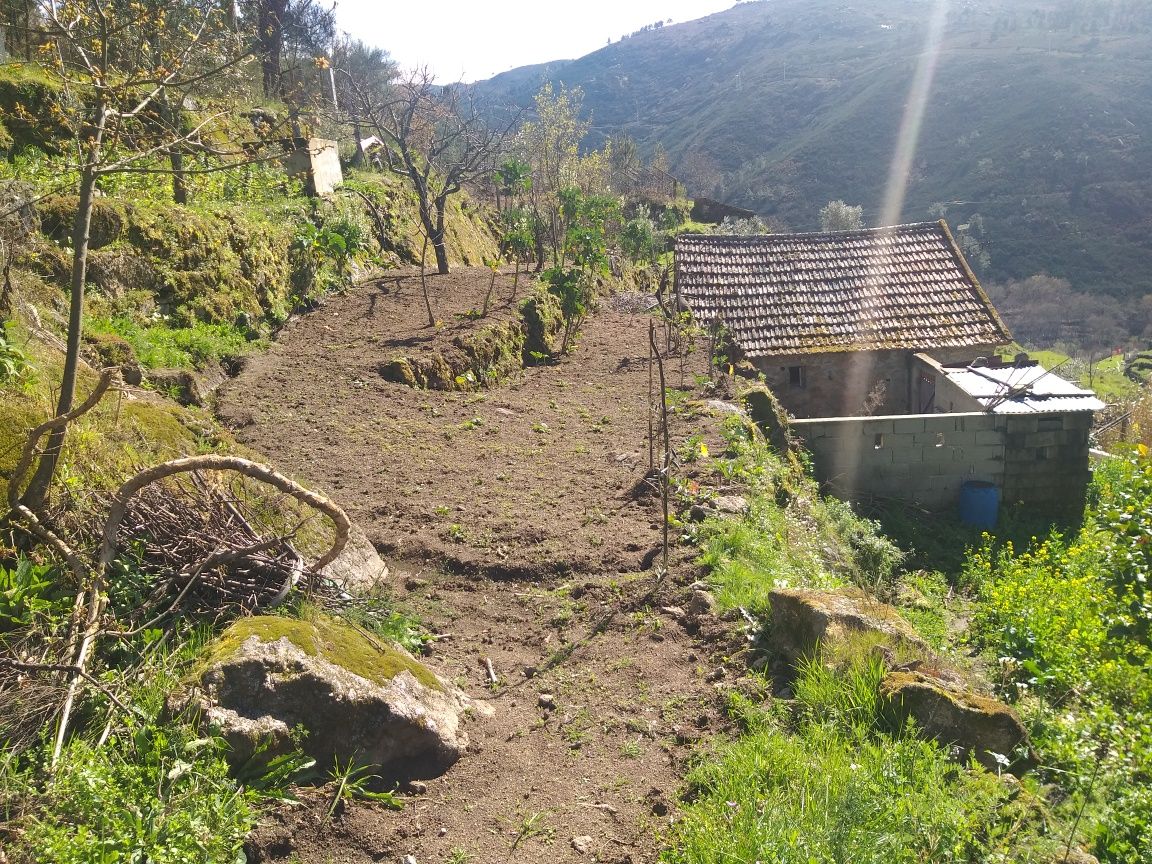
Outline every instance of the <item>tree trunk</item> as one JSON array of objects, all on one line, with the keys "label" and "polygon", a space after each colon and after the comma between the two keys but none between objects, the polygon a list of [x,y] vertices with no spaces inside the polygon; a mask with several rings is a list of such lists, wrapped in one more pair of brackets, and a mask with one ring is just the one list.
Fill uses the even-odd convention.
[{"label": "tree trunk", "polygon": [[[188,200],[187,180],[184,165],[184,154],[177,145],[170,150],[169,156],[172,178],[173,200],[178,205],[186,205]],[[159,110],[163,121],[175,134],[184,131],[181,110],[172,108],[166,93],[159,101]]]},{"label": "tree trunk", "polygon": [[442,227],[431,238],[437,265],[437,272],[442,275],[450,272],[449,262],[446,247],[446,241]]},{"label": "tree trunk", "polygon": [[182,206],[188,204],[188,196],[184,166],[184,154],[174,149],[170,154],[170,161],[172,174],[173,199],[175,204]]},{"label": "tree trunk", "polygon": [[435,316],[430,301],[427,284],[426,275],[426,254],[429,240],[426,233],[422,247],[420,269],[422,294],[425,304],[428,317],[429,326],[435,329],[436,323]]},{"label": "tree trunk", "polygon": [[446,246],[445,214],[446,204],[446,198],[437,198],[434,203],[435,209],[435,223],[431,219],[427,219],[428,235],[434,249],[438,274],[448,274],[450,270]]},{"label": "tree trunk", "polygon": [[[70,288],[70,307],[65,359],[56,416],[66,414],[72,409],[75,393],[83,323],[84,299],[91,219],[96,186],[97,174],[95,167],[98,156],[91,150],[90,155],[82,171],[79,189],[79,201],[73,227],[74,244]],[[22,498],[22,503],[36,513],[43,507],[59,461],[67,427],[61,427],[51,432],[33,478]],[[94,147],[98,148],[103,125],[103,109]]]},{"label": "tree trunk", "polygon": [[263,78],[263,90],[265,99],[280,95],[281,73],[280,61],[283,41],[283,20],[288,0],[262,0],[258,16],[259,39]]}]

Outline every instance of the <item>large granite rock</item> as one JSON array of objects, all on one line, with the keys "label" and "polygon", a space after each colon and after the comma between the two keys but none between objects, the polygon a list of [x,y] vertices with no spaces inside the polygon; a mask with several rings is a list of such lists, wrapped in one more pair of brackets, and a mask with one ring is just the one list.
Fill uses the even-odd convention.
[{"label": "large granite rock", "polygon": [[353,523],[345,546],[337,558],[321,570],[321,574],[331,579],[345,590],[353,593],[370,589],[388,579],[390,571],[364,532],[357,524]]},{"label": "large granite rock", "polygon": [[1015,755],[1018,747],[1027,743],[1027,733],[1015,712],[1006,704],[918,672],[889,672],[881,682],[880,693],[883,710],[895,726],[902,726],[911,718],[919,735],[959,748],[962,760],[973,754],[981,764],[993,770],[1011,767],[1014,771],[1027,766],[1029,759],[1018,760]]},{"label": "large granite rock", "polygon": [[859,592],[851,591],[830,592],[807,590],[778,589],[770,592],[769,599],[772,612],[769,642],[779,656],[791,660],[815,656],[820,646],[860,633],[874,633],[882,635],[886,641],[927,654],[929,649],[909,623],[900,616],[895,608]]},{"label": "large granite rock", "polygon": [[412,778],[437,776],[460,757],[468,744],[461,726],[461,713],[471,704],[462,692],[446,683],[408,653],[335,619],[317,615],[311,621],[259,615],[235,622],[210,649],[210,661],[200,677],[198,701],[203,720],[217,727],[232,747],[231,761],[241,765],[252,756],[261,740],[269,742],[268,755],[289,751],[301,729],[306,733],[298,745],[325,770],[336,762],[379,765],[382,776]]}]

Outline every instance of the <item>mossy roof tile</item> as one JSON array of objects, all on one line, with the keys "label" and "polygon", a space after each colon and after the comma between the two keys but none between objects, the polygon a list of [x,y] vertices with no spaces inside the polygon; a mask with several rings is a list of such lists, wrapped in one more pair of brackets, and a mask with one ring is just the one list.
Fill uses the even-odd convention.
[{"label": "mossy roof tile", "polygon": [[1010,334],[968,266],[944,221],[847,232],[742,236],[682,235],[676,239],[677,290],[700,321],[722,320],[737,344],[750,357],[838,350],[925,349],[996,344],[1010,341]]}]

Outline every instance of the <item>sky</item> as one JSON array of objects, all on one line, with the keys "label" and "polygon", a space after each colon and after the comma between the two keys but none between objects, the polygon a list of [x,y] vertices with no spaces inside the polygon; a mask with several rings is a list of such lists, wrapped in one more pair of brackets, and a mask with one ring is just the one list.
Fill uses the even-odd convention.
[{"label": "sky", "polygon": [[577,0],[566,2],[539,0],[409,0],[397,3],[376,0],[339,0],[336,9],[338,27],[357,39],[388,51],[403,69],[427,65],[441,83],[480,80],[519,66],[582,56],[658,20],[680,23],[730,8],[737,0]]}]

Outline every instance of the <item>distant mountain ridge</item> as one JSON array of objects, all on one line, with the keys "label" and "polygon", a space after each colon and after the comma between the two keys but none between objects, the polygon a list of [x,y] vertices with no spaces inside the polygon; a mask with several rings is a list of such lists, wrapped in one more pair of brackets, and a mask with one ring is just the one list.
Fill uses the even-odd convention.
[{"label": "distant mountain ridge", "polygon": [[[1069,279],[1077,289],[1130,299],[1152,293],[1152,5],[1142,0],[1032,0],[970,0],[951,4],[899,221],[945,217],[974,243],[974,262],[985,279],[1023,278],[1042,271]],[[820,206],[836,198],[863,205],[869,225],[877,221],[912,82],[928,39],[932,0],[754,0],[702,19],[641,33],[578,59],[514,69],[475,86],[489,99],[527,105],[544,80],[583,88],[597,144],[610,135],[629,134],[645,154],[661,144],[691,194],[704,195],[778,218],[795,230],[816,230]]]}]

